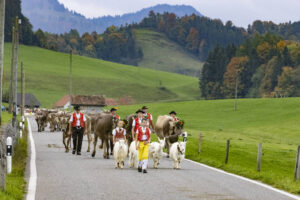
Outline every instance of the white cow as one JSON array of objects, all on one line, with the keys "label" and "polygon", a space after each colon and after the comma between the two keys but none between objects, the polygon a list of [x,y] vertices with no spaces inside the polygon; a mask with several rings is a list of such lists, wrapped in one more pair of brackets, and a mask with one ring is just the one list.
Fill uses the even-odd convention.
[{"label": "white cow", "polygon": [[163,155],[163,149],[165,145],[165,138],[162,140],[161,141],[158,137],[159,143],[157,142],[153,142],[150,144],[149,151],[149,158],[152,158],[154,163],[153,166],[156,170],[159,164],[159,162]]},{"label": "white cow", "polygon": [[136,167],[137,169],[138,165],[138,150],[136,148],[136,141],[132,141],[134,142],[131,142],[129,149],[129,164],[130,168]]},{"label": "white cow", "polygon": [[184,159],[185,155],[186,142],[176,142],[174,143],[173,143],[170,149],[170,157],[173,161],[174,163],[173,168],[176,169],[180,169],[180,162]]},{"label": "white cow", "polygon": [[128,148],[124,140],[120,140],[115,143],[113,151],[114,153],[115,164],[115,168],[121,168],[121,170],[124,166],[124,163],[127,156]]}]

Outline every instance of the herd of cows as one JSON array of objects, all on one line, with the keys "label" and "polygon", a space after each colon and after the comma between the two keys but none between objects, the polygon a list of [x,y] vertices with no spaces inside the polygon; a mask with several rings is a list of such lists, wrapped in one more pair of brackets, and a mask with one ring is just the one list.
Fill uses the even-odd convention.
[{"label": "herd of cows", "polygon": [[[86,113],[86,122],[88,145],[87,152],[90,152],[90,145],[93,140],[93,148],[92,157],[95,157],[98,138],[102,141],[98,148],[103,148],[103,157],[109,159],[109,155],[114,155],[116,162],[116,167],[123,168],[126,157],[129,155],[129,167],[137,167],[138,155],[135,142],[132,137],[132,134],[126,134],[126,139],[127,143],[119,143],[114,149],[112,131],[117,125],[118,119],[108,111],[104,111],[100,113]],[[154,168],[157,168],[162,157],[164,147],[167,151],[167,155],[174,161],[173,169],[179,169],[180,161],[184,158],[187,134],[184,130],[184,123],[182,120],[178,121],[174,121],[173,118],[167,115],[158,116],[155,126],[155,133],[157,134],[159,142],[151,142],[149,149],[149,157],[153,159]],[[71,135],[68,134],[69,130],[69,121],[72,113],[70,112],[46,109],[38,109],[34,111],[35,117],[38,127],[38,132],[42,132],[49,125],[50,132],[62,131],[62,141],[65,148],[65,152],[69,152],[71,145]],[[136,114],[130,114],[124,120],[124,127],[127,133],[131,133],[132,127],[132,123],[136,117]],[[184,138],[183,142],[179,142],[180,135]]]}]

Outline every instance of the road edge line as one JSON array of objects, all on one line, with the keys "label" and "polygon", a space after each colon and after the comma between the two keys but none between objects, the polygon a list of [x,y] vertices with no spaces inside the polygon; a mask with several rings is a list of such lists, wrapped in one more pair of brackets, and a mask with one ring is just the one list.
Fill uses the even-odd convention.
[{"label": "road edge line", "polygon": [[201,163],[188,159],[183,159],[189,162],[193,163],[217,172],[222,173],[227,175],[232,176],[239,179],[255,184],[265,188],[281,194],[292,198],[296,200],[300,200],[300,197],[296,195],[290,193],[273,187],[264,183],[259,182],[255,180],[250,179],[242,176],[227,172],[223,170],[206,165],[202,163]]},{"label": "road edge line", "polygon": [[27,118],[28,126],[28,130],[30,142],[30,147],[31,151],[30,158],[30,174],[29,179],[28,190],[26,198],[26,200],[35,200],[36,187],[37,179],[36,161],[36,153],[35,144],[32,133],[31,125],[28,116]]}]

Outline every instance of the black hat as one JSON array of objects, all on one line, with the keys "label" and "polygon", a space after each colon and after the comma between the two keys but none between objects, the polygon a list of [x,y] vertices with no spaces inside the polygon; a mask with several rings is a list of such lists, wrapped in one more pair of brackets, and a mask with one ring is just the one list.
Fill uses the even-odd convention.
[{"label": "black hat", "polygon": [[74,110],[80,110],[80,106],[78,105],[74,105]]},{"label": "black hat", "polygon": [[170,114],[176,114],[174,115],[178,114],[174,111],[172,111],[168,114],[172,115]]},{"label": "black hat", "polygon": [[142,109],[145,110],[143,109],[148,109],[148,107],[147,106],[143,106]]},{"label": "black hat", "polygon": [[141,113],[145,114],[143,113],[146,113],[142,110],[140,109],[136,111],[136,114]]},{"label": "black hat", "polygon": [[118,110],[115,108],[111,108],[110,112],[111,110],[111,112],[116,111]]}]

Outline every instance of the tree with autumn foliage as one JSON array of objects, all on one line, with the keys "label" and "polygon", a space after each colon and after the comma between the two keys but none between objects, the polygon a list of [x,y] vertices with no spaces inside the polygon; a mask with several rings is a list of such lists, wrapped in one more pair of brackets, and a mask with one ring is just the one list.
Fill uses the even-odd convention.
[{"label": "tree with autumn foliage", "polygon": [[275,89],[275,91],[276,93],[282,95],[280,96],[285,96],[289,97],[294,95],[296,91],[295,83],[296,79],[295,78],[296,70],[293,68],[289,66],[286,66],[282,68],[282,73],[278,78],[278,85]]},{"label": "tree with autumn foliage", "polygon": [[246,65],[248,64],[249,60],[249,58],[247,56],[243,57],[233,57],[227,66],[226,71],[224,75],[224,83],[223,92],[226,98],[233,98],[235,94],[236,83],[238,86],[238,96],[239,96],[244,93],[243,92],[244,88],[245,88],[242,80],[243,76],[241,76],[245,73],[246,73],[247,68]]}]

